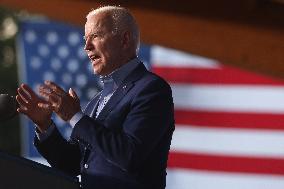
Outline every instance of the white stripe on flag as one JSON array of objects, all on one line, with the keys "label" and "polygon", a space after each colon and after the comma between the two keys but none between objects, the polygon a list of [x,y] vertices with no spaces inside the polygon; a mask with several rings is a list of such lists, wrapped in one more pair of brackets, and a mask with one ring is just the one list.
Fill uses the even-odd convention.
[{"label": "white stripe on flag", "polygon": [[179,51],[174,50],[165,48],[158,46],[152,46],[151,53],[151,58],[152,66],[159,67],[163,66],[170,67],[183,67],[188,68],[186,67],[199,68],[209,68],[216,69],[221,67],[219,63],[217,61],[199,56],[195,55],[193,55]]},{"label": "white stripe on flag", "polygon": [[167,185],[166,189],[283,189],[284,183],[284,177],[282,176],[259,175],[251,174],[222,173],[191,170],[177,169],[168,169],[167,181]]},{"label": "white stripe on flag", "polygon": [[274,86],[265,86],[243,85],[198,85],[176,84],[172,84],[173,96],[176,109],[191,109],[211,111],[222,111],[255,112],[253,113],[261,112],[280,113],[284,113],[284,87]]},{"label": "white stripe on flag", "polygon": [[211,154],[218,155],[227,155],[253,157],[271,157],[275,158],[284,157],[284,132],[277,131],[259,130],[237,129],[213,128],[186,126],[177,125],[173,136],[171,147],[171,151],[179,151],[193,153]]}]

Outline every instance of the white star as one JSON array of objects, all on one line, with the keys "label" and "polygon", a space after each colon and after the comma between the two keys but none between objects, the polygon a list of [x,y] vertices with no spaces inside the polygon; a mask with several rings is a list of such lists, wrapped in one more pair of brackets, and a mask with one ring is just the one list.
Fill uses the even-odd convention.
[{"label": "white star", "polygon": [[40,55],[46,57],[49,53],[50,52],[48,47],[45,45],[39,45],[38,50]]},{"label": "white star", "polygon": [[75,32],[73,32],[69,34],[68,39],[69,44],[71,44],[73,46],[77,45],[80,41],[80,37],[79,33]]},{"label": "white star", "polygon": [[34,31],[32,30],[28,30],[27,32],[26,30],[25,37],[26,41],[29,43],[33,43],[36,39],[37,37]]},{"label": "white star", "polygon": [[58,36],[56,32],[48,32],[46,36],[46,41],[47,39],[48,44],[53,45],[57,43],[58,41]]},{"label": "white star", "polygon": [[72,82],[72,76],[70,74],[66,73],[65,72],[62,76],[62,80],[65,85],[70,85]]},{"label": "white star", "polygon": [[51,61],[51,68],[56,71],[58,71],[62,66],[61,61],[57,58],[52,58]]},{"label": "white star", "polygon": [[61,58],[66,58],[69,54],[69,50],[67,46],[65,45],[60,46],[57,50],[58,54]]},{"label": "white star", "polygon": [[31,56],[30,66],[34,69],[39,69],[41,67],[42,63],[40,58],[36,56],[32,57]]},{"label": "white star", "polygon": [[85,74],[79,74],[78,76],[77,74],[76,80],[76,84],[81,88],[87,84],[87,78]]},{"label": "white star", "polygon": [[74,72],[78,70],[79,64],[77,60],[76,59],[72,59],[68,61],[67,67],[70,72]]},{"label": "white star", "polygon": [[51,71],[47,71],[43,74],[43,78],[44,80],[55,81],[56,77],[55,77],[54,73],[50,72]]}]

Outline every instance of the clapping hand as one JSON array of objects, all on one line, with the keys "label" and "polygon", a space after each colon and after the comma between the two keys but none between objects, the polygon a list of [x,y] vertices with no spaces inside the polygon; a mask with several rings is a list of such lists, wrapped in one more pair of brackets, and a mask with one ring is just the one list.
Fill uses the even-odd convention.
[{"label": "clapping hand", "polygon": [[51,124],[52,123],[51,119],[52,111],[50,104],[46,101],[37,96],[29,86],[25,84],[21,84],[21,85],[17,90],[18,95],[17,93],[16,99],[20,107],[16,110],[20,113],[22,113],[29,117],[37,126],[38,129],[42,132],[46,130]]},{"label": "clapping hand", "polygon": [[[65,121],[69,121],[77,112],[81,111],[80,102],[80,101],[77,95],[74,90],[70,88],[68,93],[66,92],[60,87],[54,83],[50,81],[45,81],[45,83],[39,87],[39,94],[43,97],[44,97],[46,101],[50,104],[53,111],[61,118]],[[44,107],[47,105],[44,103],[39,106]]]}]

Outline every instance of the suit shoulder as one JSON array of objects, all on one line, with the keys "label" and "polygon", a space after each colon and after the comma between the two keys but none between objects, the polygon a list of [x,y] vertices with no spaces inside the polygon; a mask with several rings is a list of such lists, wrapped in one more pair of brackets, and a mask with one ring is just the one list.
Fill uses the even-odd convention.
[{"label": "suit shoulder", "polygon": [[151,84],[156,86],[160,86],[162,88],[166,88],[170,90],[171,90],[171,88],[168,82],[163,78],[152,72],[148,71],[147,72],[143,78],[142,77],[143,82],[146,82],[144,83],[149,85]]}]

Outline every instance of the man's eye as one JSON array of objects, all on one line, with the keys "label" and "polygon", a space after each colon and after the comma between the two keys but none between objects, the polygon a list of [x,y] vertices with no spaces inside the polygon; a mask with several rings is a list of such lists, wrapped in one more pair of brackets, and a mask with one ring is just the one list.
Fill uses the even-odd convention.
[{"label": "man's eye", "polygon": [[97,38],[99,36],[97,34],[93,34],[89,37],[92,39]]},{"label": "man's eye", "polygon": [[84,40],[87,41],[88,39],[92,40],[98,37],[98,34],[92,34],[88,36],[83,36]]}]

